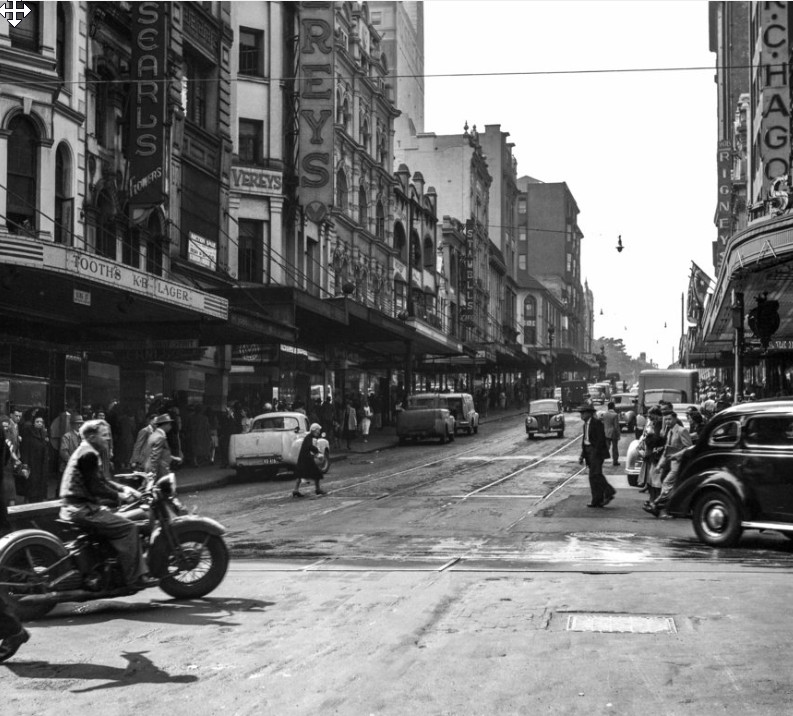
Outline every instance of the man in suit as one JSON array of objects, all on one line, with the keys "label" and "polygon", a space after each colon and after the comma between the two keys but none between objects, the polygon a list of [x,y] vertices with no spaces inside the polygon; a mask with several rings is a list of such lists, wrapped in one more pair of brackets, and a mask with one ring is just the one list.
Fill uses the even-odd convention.
[{"label": "man in suit", "polygon": [[615,467],[619,465],[619,442],[621,434],[621,430],[619,422],[619,416],[616,411],[614,402],[609,402],[607,406],[607,412],[603,414],[602,421],[604,428],[606,440],[609,445],[611,450],[612,463]]},{"label": "man in suit", "polygon": [[603,507],[612,501],[617,491],[608,482],[602,472],[602,466],[605,459],[609,457],[609,446],[605,436],[603,423],[594,417],[595,411],[593,406],[585,404],[578,407],[583,422],[582,449],[579,464],[586,462],[589,472],[589,480],[591,492],[591,502],[586,506],[594,508]]},{"label": "man in suit", "polygon": [[156,418],[153,425],[153,431],[148,439],[144,454],[144,471],[153,472],[158,479],[171,471],[171,464],[173,459],[170,447],[168,443],[167,434],[172,428],[174,422],[169,414],[163,414]]}]

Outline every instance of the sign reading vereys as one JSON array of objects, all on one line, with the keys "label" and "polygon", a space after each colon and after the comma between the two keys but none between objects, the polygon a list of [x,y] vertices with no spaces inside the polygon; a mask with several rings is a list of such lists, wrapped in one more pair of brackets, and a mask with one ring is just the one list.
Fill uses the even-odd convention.
[{"label": "sign reading vereys", "polygon": [[167,38],[170,3],[156,2],[132,2],[132,50],[131,73],[132,85],[129,158],[130,163],[129,182],[129,202],[131,206],[149,206],[161,203],[165,195],[165,120],[167,104]]},{"label": "sign reading vereys", "polygon": [[333,145],[333,111],[334,101],[333,78],[334,56],[334,11],[332,2],[303,2],[301,8],[299,58],[299,147],[300,199],[310,220],[321,221],[325,216],[329,207],[333,202],[333,174],[332,167]]}]

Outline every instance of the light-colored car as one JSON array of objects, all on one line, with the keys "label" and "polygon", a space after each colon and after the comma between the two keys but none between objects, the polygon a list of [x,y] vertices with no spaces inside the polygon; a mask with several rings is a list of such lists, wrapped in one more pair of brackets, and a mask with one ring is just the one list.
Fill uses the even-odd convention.
[{"label": "light-colored car", "polygon": [[[294,469],[304,437],[308,434],[310,424],[307,415],[297,412],[272,412],[257,416],[252,423],[251,430],[247,433],[231,435],[229,446],[229,465],[235,468],[238,476],[257,469],[261,469],[272,476],[282,468]],[[324,436],[315,439],[315,444],[319,451],[315,458],[322,472],[326,474],[330,465],[330,452],[328,440]]]},{"label": "light-colored car", "polygon": [[558,437],[563,437],[565,429],[565,417],[563,412],[561,400],[551,399],[531,400],[528,413],[525,419],[525,428],[528,439],[533,439],[536,435],[553,433]]}]

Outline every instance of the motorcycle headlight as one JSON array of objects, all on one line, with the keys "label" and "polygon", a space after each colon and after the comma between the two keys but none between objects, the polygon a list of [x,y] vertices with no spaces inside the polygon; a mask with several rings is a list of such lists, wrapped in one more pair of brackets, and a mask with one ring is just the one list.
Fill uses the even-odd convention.
[{"label": "motorcycle headlight", "polygon": [[176,479],[174,473],[168,473],[157,480],[156,486],[164,496],[171,496],[176,494]]}]

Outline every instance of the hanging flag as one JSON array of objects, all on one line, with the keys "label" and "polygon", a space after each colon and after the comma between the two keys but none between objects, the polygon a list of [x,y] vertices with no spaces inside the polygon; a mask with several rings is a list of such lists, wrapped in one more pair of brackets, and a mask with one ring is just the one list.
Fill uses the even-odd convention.
[{"label": "hanging flag", "polygon": [[687,318],[689,322],[695,325],[699,325],[704,313],[704,307],[708,289],[712,281],[707,275],[693,260],[690,276],[687,299]]},{"label": "hanging flag", "polygon": [[692,261],[692,276],[694,280],[694,288],[698,300],[701,306],[704,306],[707,291],[713,281],[696,263]]}]

